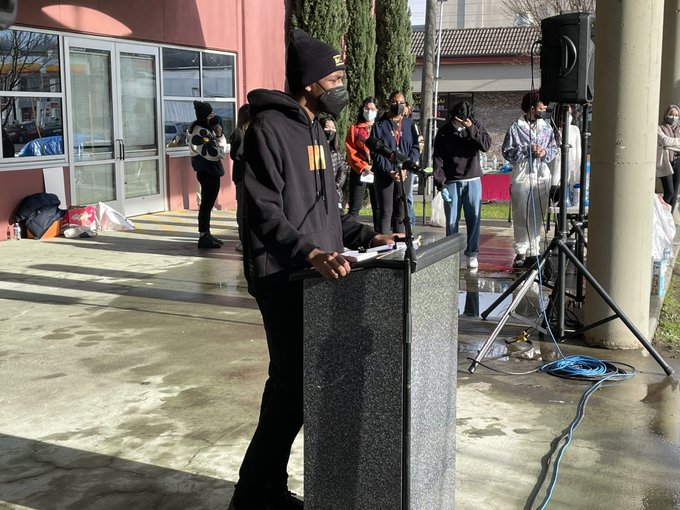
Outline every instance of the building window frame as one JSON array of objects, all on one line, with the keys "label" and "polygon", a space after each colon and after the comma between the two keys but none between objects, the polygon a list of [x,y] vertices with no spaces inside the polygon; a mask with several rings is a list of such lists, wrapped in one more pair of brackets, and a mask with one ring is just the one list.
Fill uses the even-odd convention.
[{"label": "building window frame", "polygon": [[[55,103],[59,102],[59,126],[53,125],[47,127],[46,118],[37,123],[40,118],[36,116],[32,119],[18,123],[31,130],[31,139],[26,142],[41,139],[40,130],[47,131],[51,133],[61,133],[62,141],[62,154],[52,154],[36,156],[17,156],[10,158],[0,158],[0,172],[10,171],[31,168],[38,166],[68,166],[68,139],[66,129],[67,110],[68,106],[66,101],[64,39],[62,34],[56,31],[13,25],[4,31],[24,32],[54,36],[58,45],[58,49],[54,55],[58,59],[59,73],[59,90],[41,91],[0,90],[0,103],[4,103],[4,98],[14,98],[19,101],[24,100],[43,100],[50,103],[49,109],[54,108]],[[22,150],[14,151],[19,154]],[[13,141],[19,139],[13,137]]]},{"label": "building window frame", "polygon": [[[238,82],[238,58],[235,52],[222,51],[185,46],[171,45],[161,45],[161,63],[160,67],[162,75],[161,82],[163,131],[166,137],[170,136],[167,130],[174,132],[181,138],[180,128],[188,127],[195,118],[193,111],[193,100],[206,101],[210,103],[217,114],[223,117],[225,137],[235,128]],[[173,95],[166,92],[166,77],[165,54],[167,50],[194,52],[198,54],[197,70],[198,74],[198,88],[192,88],[193,95]],[[232,92],[231,96],[223,96],[205,95],[205,74],[204,55],[215,55],[224,56],[231,60],[232,71],[230,88]],[[189,153],[188,145],[170,141],[166,138],[165,149],[167,154],[171,157],[177,157]],[[179,105],[185,102],[183,112],[191,111],[190,119],[187,113],[182,119],[169,120],[168,107],[169,102]]]}]

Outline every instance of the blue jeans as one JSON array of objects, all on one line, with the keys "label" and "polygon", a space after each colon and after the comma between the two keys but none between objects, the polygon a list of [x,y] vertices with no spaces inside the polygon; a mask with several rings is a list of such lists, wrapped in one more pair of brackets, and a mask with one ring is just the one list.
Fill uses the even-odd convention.
[{"label": "blue jeans", "polygon": [[416,223],[414,208],[413,187],[414,181],[414,174],[409,171],[407,178],[405,182],[405,188],[407,196],[407,213],[411,223],[414,227]]},{"label": "blue jeans", "polygon": [[481,215],[481,195],[482,191],[481,182],[481,178],[467,181],[449,181],[445,185],[452,200],[451,203],[444,201],[444,208],[447,222],[446,231],[447,236],[458,232],[458,226],[461,214],[461,210],[464,212],[467,231],[467,246],[464,254],[469,257],[478,255],[479,250],[479,246]]}]

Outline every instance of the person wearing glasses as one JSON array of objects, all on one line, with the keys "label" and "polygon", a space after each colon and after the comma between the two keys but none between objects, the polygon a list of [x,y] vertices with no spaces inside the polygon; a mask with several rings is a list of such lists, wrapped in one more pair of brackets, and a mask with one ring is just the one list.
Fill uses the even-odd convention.
[{"label": "person wearing glasses", "polygon": [[[407,197],[409,192],[406,184],[408,177],[408,172],[399,168],[396,163],[379,154],[373,153],[373,170],[375,177],[375,186],[380,212],[379,222],[377,230],[382,234],[399,233],[405,232],[404,218],[409,221],[403,210],[401,199],[402,190],[401,181],[403,180]],[[418,140],[419,135],[414,123],[405,115],[406,101],[402,92],[396,91],[390,94],[388,101],[389,109],[385,117],[374,125],[372,136],[379,139],[388,147],[405,155],[413,162],[418,162],[420,155]]]},{"label": "person wearing glasses", "polygon": [[374,229],[378,231],[379,208],[374,186],[374,177],[372,169],[372,160],[370,152],[364,142],[371,134],[378,113],[377,100],[373,97],[367,97],[361,102],[356,121],[348,130],[345,141],[345,146],[347,154],[347,161],[351,170],[349,178],[349,204],[348,213],[357,219],[365,198],[366,189],[368,189],[372,212]]}]

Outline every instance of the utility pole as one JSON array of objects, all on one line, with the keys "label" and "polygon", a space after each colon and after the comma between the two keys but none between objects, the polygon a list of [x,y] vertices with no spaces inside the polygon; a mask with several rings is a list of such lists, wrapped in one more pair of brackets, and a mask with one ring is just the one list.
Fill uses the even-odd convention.
[{"label": "utility pole", "polygon": [[425,24],[421,88],[420,113],[420,131],[424,137],[424,151],[421,164],[425,167],[431,167],[432,163],[433,131],[430,126],[433,121],[433,89],[435,57],[436,21],[436,6],[437,0],[426,0]]}]

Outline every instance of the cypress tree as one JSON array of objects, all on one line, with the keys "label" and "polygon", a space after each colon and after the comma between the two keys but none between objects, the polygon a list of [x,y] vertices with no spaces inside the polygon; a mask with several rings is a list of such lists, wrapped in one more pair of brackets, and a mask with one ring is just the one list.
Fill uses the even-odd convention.
[{"label": "cypress tree", "polygon": [[398,90],[402,92],[409,103],[413,104],[411,82],[415,59],[411,50],[412,31],[408,4],[408,0],[376,0],[376,20],[377,24],[376,35],[377,48],[375,66],[375,88],[377,97],[384,108],[391,92]]},{"label": "cypress tree", "polygon": [[[348,14],[345,0],[296,0],[291,19],[291,28],[300,28],[312,36],[327,43],[339,50],[343,49],[344,38],[348,25]],[[348,122],[350,106],[347,106],[336,121],[337,136],[344,136]]]},{"label": "cypress tree", "polygon": [[350,122],[354,121],[355,113],[364,98],[375,94],[374,80],[376,45],[375,39],[376,35],[375,19],[373,15],[373,0],[347,0],[347,6],[349,17],[349,25],[346,37],[346,80],[350,98],[350,103],[347,108]]}]

